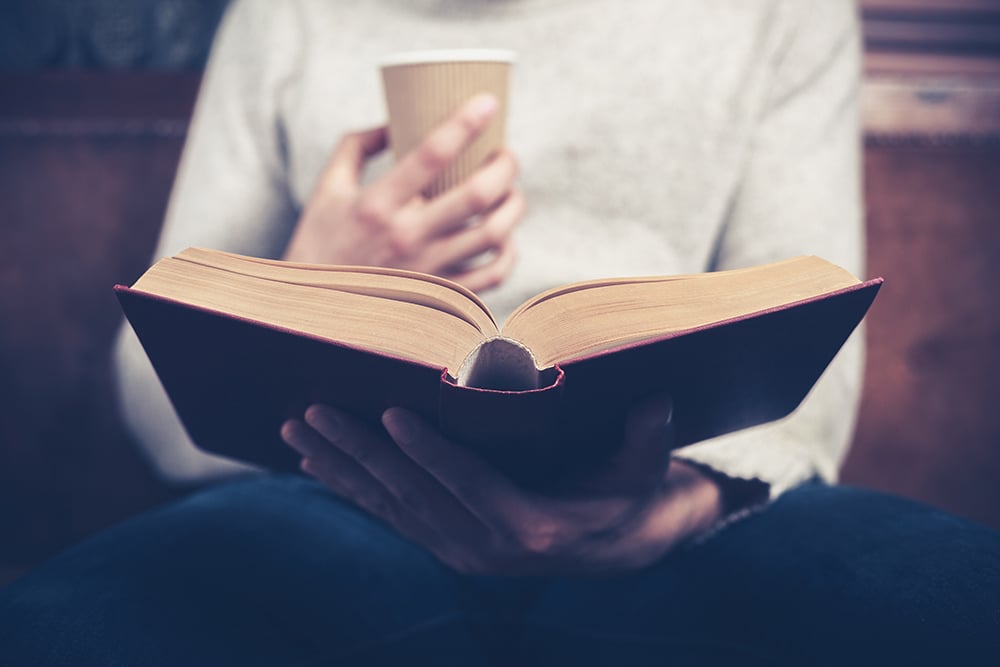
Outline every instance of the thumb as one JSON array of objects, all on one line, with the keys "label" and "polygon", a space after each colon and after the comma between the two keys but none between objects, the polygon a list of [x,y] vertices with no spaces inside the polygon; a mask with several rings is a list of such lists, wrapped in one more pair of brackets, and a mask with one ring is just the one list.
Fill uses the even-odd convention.
[{"label": "thumb", "polygon": [[655,477],[657,482],[662,479],[664,471],[668,468],[670,453],[675,445],[673,418],[673,401],[669,395],[661,394],[647,398],[632,409],[626,420],[623,445],[616,458],[617,467],[622,474],[635,480]]},{"label": "thumb", "polygon": [[385,149],[388,144],[388,130],[386,126],[381,126],[373,128],[350,133],[341,138],[328,163],[323,176],[324,184],[329,187],[340,188],[356,188],[360,182],[363,169],[367,160]]}]

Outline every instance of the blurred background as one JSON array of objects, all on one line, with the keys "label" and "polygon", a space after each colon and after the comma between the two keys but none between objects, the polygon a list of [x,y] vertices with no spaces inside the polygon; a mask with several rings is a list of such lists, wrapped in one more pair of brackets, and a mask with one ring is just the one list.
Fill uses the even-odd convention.
[{"label": "blurred background", "polygon": [[[65,546],[109,524],[185,492],[159,484],[138,457],[115,412],[109,368],[110,343],[121,314],[110,286],[136,279],[150,260],[211,39],[226,5],[225,0],[4,0],[0,7],[0,585]],[[1000,361],[1000,0],[861,0],[866,56],[863,102],[869,275],[888,279],[868,320],[869,351],[862,411],[853,445],[843,470],[844,482],[906,495],[1000,529]]]}]

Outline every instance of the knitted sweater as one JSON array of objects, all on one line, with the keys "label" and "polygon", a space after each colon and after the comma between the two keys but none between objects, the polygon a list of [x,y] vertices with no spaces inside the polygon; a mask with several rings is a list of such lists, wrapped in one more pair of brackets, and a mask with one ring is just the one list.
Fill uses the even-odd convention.
[{"label": "knitted sweater", "polygon": [[[519,261],[512,275],[499,287],[481,295],[501,319],[528,296],[566,282],[612,276],[689,273],[759,264],[802,254],[818,254],[860,275],[864,265],[857,112],[859,49],[854,3],[849,0],[580,0],[237,0],[230,6],[210,57],[156,257],[194,245],[278,258],[335,144],[345,132],[379,124],[385,117],[377,64],[386,53],[412,49],[498,46],[516,51],[507,142],[518,158],[529,211],[517,235]],[[861,339],[855,334],[796,413],[784,420],[693,445],[676,453],[729,475],[768,481],[774,496],[811,476],[834,480],[852,431],[861,374]],[[189,443],[134,335],[124,326],[115,350],[123,412],[153,464],[169,479],[192,481],[240,470],[240,466],[203,454]],[[374,178],[389,165],[389,157],[376,159],[366,177]]]}]

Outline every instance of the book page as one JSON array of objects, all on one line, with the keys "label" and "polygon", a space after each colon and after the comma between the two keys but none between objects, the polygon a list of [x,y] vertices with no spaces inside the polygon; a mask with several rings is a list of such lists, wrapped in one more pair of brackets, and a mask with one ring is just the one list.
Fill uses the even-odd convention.
[{"label": "book page", "polygon": [[468,353],[486,338],[479,327],[445,310],[410,301],[345,290],[294,283],[231,272],[204,264],[168,257],[159,261],[135,282],[134,289],[237,317],[295,331],[457,372]]},{"label": "book page", "polygon": [[561,362],[629,344],[742,316],[836,291],[861,282],[845,270],[817,257],[801,257],[758,267],[684,276],[634,278],[593,281],[550,290],[530,300],[515,311],[502,328],[503,335],[521,341],[529,347],[542,368]]},{"label": "book page", "polygon": [[462,319],[488,335],[497,333],[498,328],[489,310],[476,294],[458,284],[436,276],[403,270],[377,267],[304,264],[250,257],[221,251],[197,248],[188,248],[175,258],[244,275],[275,281],[343,291],[412,303],[436,309]]}]

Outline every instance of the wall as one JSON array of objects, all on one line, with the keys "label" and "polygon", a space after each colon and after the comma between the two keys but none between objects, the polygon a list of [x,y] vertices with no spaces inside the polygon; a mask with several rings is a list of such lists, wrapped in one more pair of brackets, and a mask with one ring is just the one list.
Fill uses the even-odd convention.
[{"label": "wall", "polygon": [[203,65],[211,44],[211,39],[228,0],[5,0],[0,5],[0,70],[30,70],[60,68],[172,70],[183,69],[197,70]]},{"label": "wall", "polygon": [[869,361],[862,408],[855,443],[843,469],[843,480],[917,498],[1000,528],[1000,416],[994,402],[1000,393],[1000,233],[1000,3],[993,0],[867,0],[864,4],[867,60],[864,96],[866,191],[868,211],[869,273],[885,275],[887,282],[868,320]]}]

